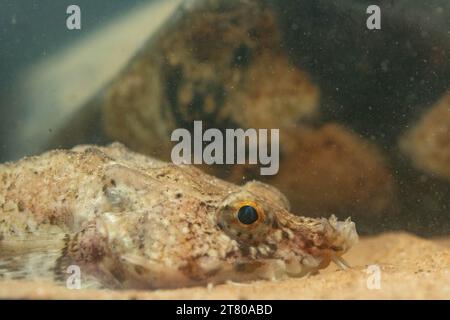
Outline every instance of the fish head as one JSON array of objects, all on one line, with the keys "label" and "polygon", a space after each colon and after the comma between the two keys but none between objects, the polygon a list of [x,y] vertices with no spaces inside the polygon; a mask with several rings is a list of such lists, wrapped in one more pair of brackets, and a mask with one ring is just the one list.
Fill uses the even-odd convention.
[{"label": "fish head", "polygon": [[[95,220],[95,242],[101,244],[103,256],[98,262],[98,268],[125,287],[161,288],[187,286],[221,282],[279,278],[285,276],[299,277],[326,267],[331,261],[340,262],[340,257],[356,243],[358,238],[354,223],[349,219],[340,222],[333,216],[328,219],[303,217],[291,213],[289,202],[283,194],[272,186],[256,181],[249,182],[242,186],[226,185],[218,191],[211,186],[196,191],[156,184],[154,177],[147,177],[137,185],[137,179],[130,179],[133,173],[127,173],[125,179],[116,178],[113,188],[104,191],[110,204]],[[85,240],[76,247],[92,243]],[[204,178],[204,174],[197,170],[194,172]],[[211,177],[206,180],[221,182]]]}]

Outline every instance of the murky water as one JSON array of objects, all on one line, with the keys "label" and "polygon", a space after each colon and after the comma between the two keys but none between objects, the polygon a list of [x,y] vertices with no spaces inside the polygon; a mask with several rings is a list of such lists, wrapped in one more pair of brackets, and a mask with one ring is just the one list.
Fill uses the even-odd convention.
[{"label": "murky water", "polygon": [[121,2],[76,0],[81,12],[81,30],[68,30],[66,9],[73,1],[17,1],[1,0],[0,5],[0,161],[9,161],[57,147],[70,147],[79,143],[103,143],[118,140],[136,150],[170,160],[170,133],[177,128],[193,129],[193,120],[204,120],[205,129],[280,129],[279,173],[273,176],[260,176],[252,166],[233,164],[206,169],[223,178],[235,182],[257,179],[273,184],[285,193],[295,209],[305,215],[352,215],[358,223],[360,232],[369,234],[392,229],[409,231],[424,235],[450,234],[450,6],[448,1],[378,1],[380,12],[367,10],[371,1],[267,1],[267,7],[253,11],[218,6],[202,18],[189,10],[173,15],[180,1],[135,1]]}]

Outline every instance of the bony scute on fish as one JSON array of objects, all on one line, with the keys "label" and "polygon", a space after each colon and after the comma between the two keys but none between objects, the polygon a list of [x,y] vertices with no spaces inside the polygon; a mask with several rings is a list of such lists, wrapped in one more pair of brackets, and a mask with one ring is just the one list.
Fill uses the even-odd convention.
[{"label": "bony scute on fish", "polygon": [[[200,285],[230,281],[241,282],[259,279],[268,279],[309,274],[327,266],[333,260],[339,263],[342,255],[353,246],[357,239],[355,224],[348,219],[340,223],[335,217],[318,219],[297,216],[289,212],[289,202],[278,190],[266,184],[254,181],[238,186],[208,175],[191,165],[176,165],[132,152],[119,143],[103,147],[88,145],[75,147],[71,150],[57,150],[0,166],[0,200],[1,268],[3,277],[28,278],[42,277],[63,282],[67,277],[66,269],[71,265],[80,266],[83,287],[140,288],[164,288]],[[31,265],[42,265],[37,275]],[[7,202],[15,205],[7,210]]]}]

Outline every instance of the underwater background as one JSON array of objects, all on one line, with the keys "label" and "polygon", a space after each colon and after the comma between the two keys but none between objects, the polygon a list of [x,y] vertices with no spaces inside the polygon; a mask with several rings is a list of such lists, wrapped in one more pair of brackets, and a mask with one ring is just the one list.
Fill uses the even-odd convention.
[{"label": "underwater background", "polygon": [[[304,131],[286,137],[283,167],[300,171],[296,179],[281,172],[278,178],[266,181],[281,189],[302,212],[317,215],[335,213],[344,218],[349,212],[359,220],[359,231],[370,234],[388,230],[407,230],[423,235],[441,235],[450,233],[450,177],[421,164],[419,144],[405,143],[407,152],[402,151],[402,137],[421,120],[426,113],[440,103],[445,104],[450,88],[450,13],[448,1],[356,1],[305,1],[284,0],[280,1],[261,1],[274,11],[276,17],[278,49],[289,64],[308,75],[304,78],[317,90],[318,116],[309,116],[288,128],[299,127]],[[9,161],[57,147],[70,147],[78,143],[102,143],[118,140],[150,154],[155,151],[140,148],[136,140],[127,141],[126,135],[104,128],[100,109],[110,104],[101,97],[105,89],[109,91],[111,80],[119,77],[140,50],[158,52],[146,40],[157,28],[143,32],[141,26],[170,15],[176,9],[177,1],[133,1],[121,2],[80,0],[76,2],[82,9],[82,31],[72,31],[65,29],[66,9],[71,1],[18,1],[0,0],[0,162]],[[352,189],[344,182],[329,183],[336,163],[344,163],[339,170],[350,170],[352,157],[335,159],[336,153],[330,153],[328,161],[317,144],[325,141],[331,136],[331,145],[345,145],[358,155],[359,146],[371,145],[376,151],[367,151],[366,160],[362,155],[356,160],[362,163],[341,177],[361,174],[361,186]],[[370,4],[378,4],[383,11],[382,30],[368,30],[365,26],[367,15],[365,8]],[[315,163],[323,161],[324,166],[302,168],[294,150],[299,142],[318,157]],[[119,37],[135,39],[124,46],[119,39],[113,46],[101,44],[101,39],[109,39],[119,25],[136,35]],[[444,132],[439,167],[450,166],[445,155],[449,154],[450,132]],[[235,182],[241,182],[241,171],[235,175],[228,167],[226,172],[214,173]],[[161,14],[137,16],[154,5]],[[244,181],[257,178],[251,169],[246,169]],[[318,178],[302,174],[306,170],[319,170]],[[331,190],[341,189],[343,194],[334,194]],[[206,42],[206,51],[215,46]],[[369,163],[374,169],[362,170]],[[91,74],[82,72],[94,68]],[[373,198],[382,199],[374,204]]]}]

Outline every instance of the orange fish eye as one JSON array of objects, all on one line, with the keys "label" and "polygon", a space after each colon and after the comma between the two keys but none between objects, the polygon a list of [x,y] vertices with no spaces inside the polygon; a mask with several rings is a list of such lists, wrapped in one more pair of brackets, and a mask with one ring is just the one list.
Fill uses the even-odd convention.
[{"label": "orange fish eye", "polygon": [[260,221],[264,220],[265,215],[261,207],[256,204],[255,202],[249,201],[243,201],[245,202],[240,202],[236,207],[237,211],[236,212],[236,217],[237,219],[241,224],[249,226],[259,221]]}]

